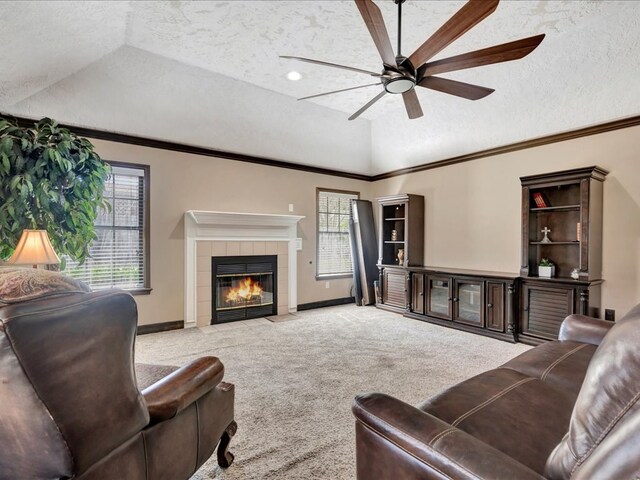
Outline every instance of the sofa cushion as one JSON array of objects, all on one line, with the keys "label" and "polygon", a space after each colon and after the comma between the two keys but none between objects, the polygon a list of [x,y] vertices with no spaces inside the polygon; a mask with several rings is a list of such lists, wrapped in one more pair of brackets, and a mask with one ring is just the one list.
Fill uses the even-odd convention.
[{"label": "sofa cushion", "polygon": [[506,454],[539,473],[543,472],[546,460],[551,452],[568,430],[574,396],[554,385],[509,368],[499,368],[479,375],[454,386],[421,404],[418,408],[472,435]]},{"label": "sofa cushion", "polygon": [[[586,463],[590,462],[590,458],[602,444],[608,444],[608,451],[614,451],[616,446],[621,450],[628,452],[627,461],[619,466],[619,474],[612,474],[609,469],[607,478],[623,478],[626,467],[634,468],[640,474],[636,452],[631,445],[638,440],[633,427],[640,413],[640,319],[640,308],[637,307],[613,326],[596,351],[589,366],[572,414],[570,428],[566,436],[550,456],[545,473],[551,479],[569,478]],[[603,475],[597,471],[593,471],[593,478]]]},{"label": "sofa cushion", "polygon": [[38,269],[28,268],[6,268],[2,267],[0,270],[0,304],[13,304],[35,299],[64,294],[75,293],[84,293],[92,291],[86,284],[80,281],[56,272]]},{"label": "sofa cushion", "polygon": [[504,364],[501,368],[510,368],[530,377],[534,377],[570,392],[574,399],[577,397],[590,361],[597,347],[593,345],[584,343],[554,341],[543,344],[525,352]]}]

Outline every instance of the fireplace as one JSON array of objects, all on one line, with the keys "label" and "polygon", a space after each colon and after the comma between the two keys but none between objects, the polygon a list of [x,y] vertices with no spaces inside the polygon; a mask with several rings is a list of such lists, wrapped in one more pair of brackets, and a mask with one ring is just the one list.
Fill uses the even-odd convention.
[{"label": "fireplace", "polygon": [[277,314],[277,255],[247,255],[239,256],[212,257],[212,316],[211,323],[215,324],[261,317]]}]

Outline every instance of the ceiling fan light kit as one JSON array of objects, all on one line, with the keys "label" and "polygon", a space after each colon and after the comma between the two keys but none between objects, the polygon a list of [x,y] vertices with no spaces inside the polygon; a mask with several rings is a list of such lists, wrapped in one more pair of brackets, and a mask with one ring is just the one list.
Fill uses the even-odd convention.
[{"label": "ceiling fan light kit", "polygon": [[437,74],[520,59],[532,52],[542,41],[545,35],[541,34],[523,39],[431,62],[428,61],[466,32],[479,23],[496,10],[499,0],[470,0],[414,52],[408,58],[401,55],[402,5],[406,0],[393,0],[398,6],[398,37],[397,54],[394,54],[380,9],[372,0],[354,0],[383,62],[382,73],[296,56],[281,56],[281,58],[292,59],[335,68],[344,69],[379,78],[379,83],[367,84],[303,97],[298,100],[313,98],[382,84],[383,90],[351,116],[348,120],[354,120],[386,94],[401,94],[409,119],[420,118],[423,114],[415,89],[417,86],[472,100],[483,98],[492,93],[493,89],[434,76]]},{"label": "ceiling fan light kit", "polygon": [[415,79],[411,78],[411,77],[398,74],[397,76],[393,76],[389,78],[383,79],[384,90],[385,89],[387,93],[395,94],[399,94],[407,92],[415,87]]}]

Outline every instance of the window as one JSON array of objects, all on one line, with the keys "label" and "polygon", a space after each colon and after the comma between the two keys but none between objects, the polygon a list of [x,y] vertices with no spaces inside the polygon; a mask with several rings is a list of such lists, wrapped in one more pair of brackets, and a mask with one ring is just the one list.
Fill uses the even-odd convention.
[{"label": "window", "polygon": [[349,222],[351,215],[351,201],[359,198],[359,193],[322,189],[317,189],[317,277],[338,276],[349,276],[352,272],[351,252],[349,238]]},{"label": "window", "polygon": [[105,186],[104,197],[111,205],[111,211],[103,210],[99,212],[95,225],[97,237],[90,248],[90,256],[82,266],[68,258],[64,273],[85,282],[95,290],[110,288],[122,288],[138,293],[149,293],[148,262],[148,194],[149,166],[109,162],[112,167],[112,174]]}]

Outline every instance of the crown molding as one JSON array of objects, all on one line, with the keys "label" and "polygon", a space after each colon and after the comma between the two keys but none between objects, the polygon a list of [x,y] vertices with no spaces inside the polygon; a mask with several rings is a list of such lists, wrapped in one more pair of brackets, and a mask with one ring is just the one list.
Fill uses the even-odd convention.
[{"label": "crown molding", "polygon": [[[299,164],[276,159],[220,150],[192,145],[120,133],[59,123],[60,126],[71,130],[76,134],[83,137],[114,142],[172,151],[244,162],[325,175],[335,176],[364,181],[371,181],[371,177],[367,175]],[[16,119],[19,125],[25,127],[31,126],[39,120],[4,114],[0,112],[0,116]]]},{"label": "crown molding", "polygon": [[[622,129],[640,125],[640,115],[634,116],[560,133],[536,138],[463,155],[379,174],[373,176],[304,165],[266,157],[262,157],[167,141],[65,124],[60,125],[71,130],[78,135],[96,139],[179,152],[225,159],[320,174],[372,182],[423,171],[517,151]],[[21,126],[31,126],[37,120],[0,113],[0,115],[16,119]]]},{"label": "crown molding", "polygon": [[411,167],[396,170],[376,175],[370,177],[370,181],[377,181],[394,177],[418,172],[447,166],[470,161],[550,144],[608,132],[640,125],[640,115],[560,133],[541,137],[493,148],[438,161]]}]

